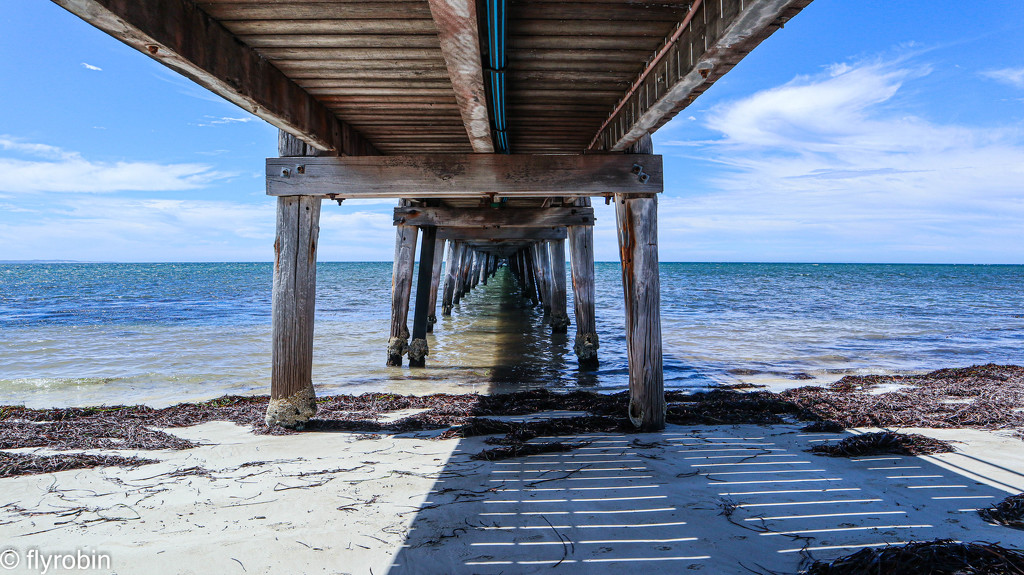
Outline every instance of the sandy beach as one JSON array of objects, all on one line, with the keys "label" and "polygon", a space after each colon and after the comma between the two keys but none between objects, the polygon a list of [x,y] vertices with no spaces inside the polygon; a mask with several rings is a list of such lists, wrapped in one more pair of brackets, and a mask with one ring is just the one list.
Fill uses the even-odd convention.
[{"label": "sandy beach", "polygon": [[[270,435],[253,433],[252,426],[224,420],[158,430],[195,445],[186,449],[75,449],[61,451],[145,458],[155,463],[125,467],[99,467],[1,478],[0,535],[16,573],[42,573],[41,556],[77,554],[109,559],[96,573],[455,573],[614,572],[636,564],[651,572],[796,573],[811,559],[827,560],[867,547],[943,538],[994,542],[1019,548],[1024,538],[1021,531],[984,522],[975,511],[1024,490],[1024,451],[1011,430],[900,428],[901,433],[918,433],[952,443],[955,452],[916,456],[888,454],[847,458],[819,456],[805,451],[815,445],[877,430],[861,426],[838,433],[800,431],[805,424],[784,413],[776,424],[671,425],[659,433],[584,432],[526,438],[525,446],[558,442],[567,449],[494,460],[481,459],[481,453],[502,442],[500,433],[441,439],[451,428],[391,432],[431,413],[422,408],[383,411],[376,422],[379,432],[337,429],[364,426],[357,418],[336,421],[332,430]],[[487,416],[492,425],[519,426],[579,421],[587,412],[543,410],[532,414]],[[670,406],[711,417],[740,412],[719,399],[700,408],[677,401]],[[48,447],[22,447],[6,453],[57,454]]]}]

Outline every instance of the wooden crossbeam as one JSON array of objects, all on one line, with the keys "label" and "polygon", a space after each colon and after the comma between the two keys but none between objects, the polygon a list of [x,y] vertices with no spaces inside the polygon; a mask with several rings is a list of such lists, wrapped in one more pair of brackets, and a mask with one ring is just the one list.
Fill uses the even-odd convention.
[{"label": "wooden crossbeam", "polygon": [[809,4],[812,0],[706,0],[694,5],[693,14],[681,23],[677,31],[657,53],[663,57],[652,60],[626,93],[589,148],[610,151],[623,151],[644,135],[655,131],[691,103],[751,51]]},{"label": "wooden crossbeam", "polygon": [[538,228],[516,227],[507,227],[497,228],[493,227],[475,228],[461,227],[457,228],[438,228],[437,239],[468,241],[480,240],[493,241],[526,240],[549,240],[566,239],[568,234],[566,227],[548,227]]},{"label": "wooden crossbeam", "polygon": [[396,207],[394,211],[394,225],[433,226],[449,228],[477,228],[485,237],[489,234],[498,235],[505,228],[520,228],[524,229],[584,225],[593,225],[595,220],[593,208],[585,207],[517,208],[459,208],[437,207]]},{"label": "wooden crossbeam", "polygon": [[479,153],[494,153],[484,84],[479,37],[479,26],[476,14],[476,0],[429,0],[431,14],[438,31],[438,36],[451,83],[464,125],[474,152]]},{"label": "wooden crossbeam", "polygon": [[420,155],[355,157],[282,158],[269,158],[266,163],[267,195],[313,195],[343,198],[436,198],[449,199],[495,197],[604,196],[615,194],[654,194],[663,191],[662,157],[658,155],[636,154],[544,155],[457,154],[426,154]]},{"label": "wooden crossbeam", "polygon": [[57,4],[99,29],[182,74],[206,88],[319,150],[350,155],[367,155],[377,153],[372,144],[350,126],[339,121],[334,114],[218,22],[189,0],[52,0]]}]

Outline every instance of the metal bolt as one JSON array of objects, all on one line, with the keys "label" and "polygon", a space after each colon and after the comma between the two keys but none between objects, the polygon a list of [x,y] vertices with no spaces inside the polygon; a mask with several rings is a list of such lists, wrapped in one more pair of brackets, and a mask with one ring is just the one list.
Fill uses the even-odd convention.
[{"label": "metal bolt", "polygon": [[650,177],[650,175],[646,173],[641,172],[638,176],[638,180],[643,184],[647,183]]},{"label": "metal bolt", "polygon": [[282,168],[280,173],[282,177],[289,177],[290,175],[290,170],[287,168]]},{"label": "metal bolt", "polygon": [[639,164],[634,163],[631,170],[633,174],[637,174],[638,175],[642,173],[643,171],[643,166]]},{"label": "metal bolt", "polygon": [[303,165],[297,165],[295,169],[296,169],[296,173],[300,174],[304,174],[305,172],[305,166]]}]

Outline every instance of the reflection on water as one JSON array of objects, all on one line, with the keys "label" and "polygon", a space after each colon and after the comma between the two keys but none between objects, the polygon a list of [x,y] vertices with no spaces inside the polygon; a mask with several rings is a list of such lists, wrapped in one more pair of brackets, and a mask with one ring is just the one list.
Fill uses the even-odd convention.
[{"label": "reflection on water", "polygon": [[[1020,363],[1024,329],[1024,266],[813,265],[809,264],[668,264],[661,265],[666,387],[696,390],[714,383],[774,378],[795,384],[836,379],[846,373],[908,371],[987,362]],[[269,385],[271,264],[231,264],[70,264],[0,265],[0,403],[25,402],[31,405],[143,402],[163,404],[233,393],[264,393]],[[389,320],[391,263],[319,263],[314,376],[321,394],[383,390],[400,393],[451,391],[507,391],[535,387],[619,390],[628,385],[621,288],[617,263],[596,264],[597,321],[601,339],[599,372],[578,372],[572,349],[573,328],[568,335],[552,335],[540,312],[518,297],[504,268],[487,286],[480,285],[427,337],[431,350],[426,369],[384,367]]]}]

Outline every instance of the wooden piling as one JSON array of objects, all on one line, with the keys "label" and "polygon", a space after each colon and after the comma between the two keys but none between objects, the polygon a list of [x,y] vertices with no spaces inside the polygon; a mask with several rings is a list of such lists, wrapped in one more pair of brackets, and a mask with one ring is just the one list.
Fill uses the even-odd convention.
[{"label": "wooden piling", "polygon": [[[595,280],[593,234],[593,226],[569,226],[568,233],[571,261],[572,286],[574,293],[574,305],[576,324],[576,333],[574,347],[580,369],[585,370],[597,369],[598,363],[599,338],[596,329],[595,306]],[[581,198],[576,201],[576,206],[590,206],[590,198]]]},{"label": "wooden piling", "polygon": [[541,302],[545,318],[548,319],[551,313],[551,305],[552,293],[550,260],[545,242],[539,242],[534,244],[534,251],[537,262],[538,277],[539,279],[538,283]]},{"label": "wooden piling", "polygon": [[570,322],[567,312],[566,275],[565,248],[565,240],[550,240],[546,242],[550,262],[551,282],[551,328],[553,333],[566,333]]},{"label": "wooden piling", "polygon": [[616,194],[615,199],[618,234],[625,304],[627,351],[629,363],[629,384],[630,394],[629,417],[633,424],[646,432],[664,429],[666,406],[664,394],[661,322],[660,313],[660,286],[657,243],[657,200],[655,196],[643,197]]},{"label": "wooden piling", "polygon": [[430,286],[427,321],[427,333],[433,332],[433,328],[437,321],[436,313],[437,303],[437,299],[443,262],[445,244],[446,240],[442,239],[435,239],[435,243]]},{"label": "wooden piling", "polygon": [[461,258],[462,243],[453,241],[449,242],[448,255],[445,271],[445,280],[442,299],[442,314],[450,317],[453,306],[453,302],[458,275],[458,264]]},{"label": "wooden piling", "polygon": [[433,262],[435,256],[436,226],[424,226],[422,230],[422,237],[417,282],[417,295],[414,316],[412,338],[409,348],[409,367],[425,367],[425,358],[429,354],[426,336],[428,329],[428,321]]},{"label": "wooden piling", "polygon": [[[315,394],[312,383],[312,368],[316,275],[316,259],[321,201],[319,197],[284,196],[277,199],[275,254],[272,293],[272,350],[271,395],[265,419],[267,425],[301,429],[316,412]],[[282,131],[279,140],[279,153],[284,156],[297,147],[295,138]]]},{"label": "wooden piling", "polygon": [[414,226],[410,226],[399,224],[396,228],[396,239],[393,269],[392,292],[392,307],[390,337],[388,345],[387,366],[402,366],[402,356],[408,352],[409,332],[407,322],[412,285],[414,264],[418,229]]},{"label": "wooden piling", "polygon": [[534,252],[532,246],[523,249],[521,253],[524,271],[525,283],[525,295],[530,299],[533,306],[539,305],[539,292],[537,284],[537,277],[532,253]]}]

